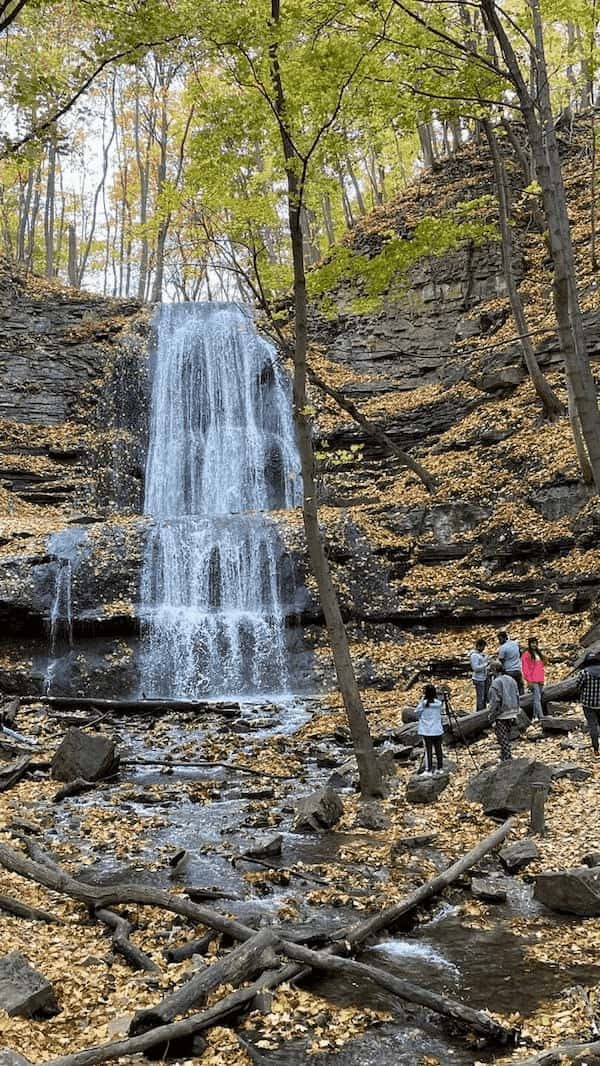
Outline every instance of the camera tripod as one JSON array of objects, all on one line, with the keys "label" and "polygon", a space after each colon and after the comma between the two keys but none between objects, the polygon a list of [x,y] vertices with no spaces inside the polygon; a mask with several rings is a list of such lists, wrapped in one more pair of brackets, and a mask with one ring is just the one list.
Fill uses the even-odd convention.
[{"label": "camera tripod", "polygon": [[444,707],[448,718],[449,730],[454,739],[459,738],[468,752],[475,768],[479,773],[480,767],[462,731],[459,719],[456,712],[452,706],[448,692],[444,690],[443,695]]}]

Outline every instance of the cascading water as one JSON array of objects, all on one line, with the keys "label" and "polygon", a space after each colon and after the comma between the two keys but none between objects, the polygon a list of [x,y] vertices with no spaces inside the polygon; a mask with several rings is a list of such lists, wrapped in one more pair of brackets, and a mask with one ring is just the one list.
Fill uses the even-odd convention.
[{"label": "cascading water", "polygon": [[202,696],[285,692],[288,684],[285,627],[286,616],[294,607],[293,572],[275,526],[265,512],[297,505],[300,489],[288,383],[271,345],[257,335],[249,315],[232,304],[163,305],[158,313],[156,366],[154,372],[146,482],[145,512],[155,520],[147,540],[142,576],[141,609],[145,648],[142,658],[141,687],[146,695],[194,698]]},{"label": "cascading water", "polygon": [[48,540],[48,552],[56,558],[54,590],[49,619],[49,655],[44,678],[44,692],[51,695],[58,681],[60,690],[69,671],[73,645],[73,612],[72,601],[73,577],[82,553],[86,549],[87,532],[79,527],[74,527],[51,535]]}]

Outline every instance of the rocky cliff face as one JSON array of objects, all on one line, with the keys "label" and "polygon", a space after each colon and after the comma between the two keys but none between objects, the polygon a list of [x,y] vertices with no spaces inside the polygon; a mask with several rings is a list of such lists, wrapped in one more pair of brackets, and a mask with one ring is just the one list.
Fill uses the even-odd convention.
[{"label": "rocky cliff face", "polygon": [[[46,666],[52,616],[61,570],[67,554],[73,554],[71,600],[74,609],[73,638],[103,636],[103,630],[125,638],[132,630],[130,605],[136,590],[136,573],[122,547],[135,525],[127,517],[140,511],[143,494],[143,471],[145,454],[149,329],[147,312],[134,301],[105,300],[38,279],[15,275],[6,266],[0,272],[0,429],[0,616],[4,637],[0,654],[0,684],[23,691],[42,686]],[[106,648],[97,648],[93,642],[71,653],[74,682],[86,669],[87,653],[102,676],[106,655],[115,657],[118,648],[114,641]],[[118,576],[113,564],[118,555],[125,560]],[[63,652],[70,634],[59,633]]]},{"label": "rocky cliff face", "polygon": [[[583,640],[596,636],[600,582],[600,509],[581,482],[566,420],[545,424],[522,365],[507,302],[496,243],[458,247],[414,264],[407,279],[370,314],[357,315],[348,310],[353,288],[343,282],[333,296],[339,312],[332,317],[313,315],[314,362],[402,447],[410,449],[438,480],[434,495],[343,414],[317,396],[321,499],[329,551],[363,684],[390,690],[419,669],[441,677],[468,676],[465,653],[481,632],[494,644],[493,629],[508,626],[522,640],[534,631],[550,654],[550,668],[559,674]],[[13,277],[6,270],[0,277],[0,311],[3,321],[0,392],[3,439],[0,448],[0,612],[5,636],[0,649],[0,686],[21,691],[45,685],[53,610],[69,576],[73,648],[64,625],[56,627],[56,688],[101,694],[128,690],[135,683],[139,576],[147,520],[140,515],[145,447],[149,318],[135,303],[105,300]],[[432,174],[387,209],[380,228],[408,229],[406,220],[489,189],[489,168],[468,156],[452,163],[447,182]],[[538,234],[520,235],[518,268],[535,333],[540,361],[565,401],[557,340],[549,329],[548,283]],[[300,518],[281,515],[281,527],[307,591],[297,620],[315,650],[314,680],[332,676],[320,612],[306,564]],[[582,282],[590,357],[600,360],[600,300],[584,273]],[[576,194],[586,182],[577,153],[566,174]],[[373,250],[372,219],[349,238]]]}]

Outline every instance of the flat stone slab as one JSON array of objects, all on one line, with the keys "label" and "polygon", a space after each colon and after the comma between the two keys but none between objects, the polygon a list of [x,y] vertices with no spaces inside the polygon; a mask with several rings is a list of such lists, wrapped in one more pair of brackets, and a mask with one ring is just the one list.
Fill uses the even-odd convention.
[{"label": "flat stone slab", "polygon": [[545,872],[535,877],[534,898],[550,909],[560,912],[574,914],[587,917],[600,917],[600,866],[591,868],[583,867],[562,871]]},{"label": "flat stone slab", "polygon": [[576,763],[566,763],[553,766],[552,775],[553,780],[567,779],[577,782],[582,782],[587,780],[592,776],[592,772],[588,770]]},{"label": "flat stone slab", "polygon": [[58,1012],[58,1006],[52,986],[45,977],[33,968],[25,957],[16,950],[0,959],[0,1003],[9,1016],[34,1017],[50,1017]]},{"label": "flat stone slab", "polygon": [[471,882],[471,892],[474,898],[484,902],[496,904],[506,902],[507,898],[507,890],[503,878],[473,878]]},{"label": "flat stone slab", "polygon": [[521,840],[502,848],[499,853],[499,858],[506,870],[510,873],[515,873],[524,868],[536,859],[540,857],[540,852],[534,841],[530,840]]}]

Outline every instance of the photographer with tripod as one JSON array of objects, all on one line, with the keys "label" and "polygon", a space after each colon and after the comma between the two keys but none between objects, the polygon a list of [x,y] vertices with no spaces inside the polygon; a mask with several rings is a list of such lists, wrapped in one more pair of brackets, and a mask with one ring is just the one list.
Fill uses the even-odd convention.
[{"label": "photographer with tripod", "polygon": [[[442,720],[444,705],[438,697],[436,687],[431,684],[425,684],[423,692],[423,696],[416,708],[416,714],[418,722],[417,732],[423,739],[425,750],[425,775],[439,775],[443,773],[443,759],[442,738],[444,730]],[[436,754],[437,770],[433,771],[433,750]]]}]

